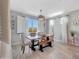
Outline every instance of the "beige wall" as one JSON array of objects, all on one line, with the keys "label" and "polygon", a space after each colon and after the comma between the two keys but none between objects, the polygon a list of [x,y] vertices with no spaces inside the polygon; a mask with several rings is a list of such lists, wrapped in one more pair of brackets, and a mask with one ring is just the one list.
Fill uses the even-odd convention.
[{"label": "beige wall", "polygon": [[9,1],[11,0],[0,0],[0,34],[1,32],[0,39],[0,59],[11,59],[11,35],[10,22],[10,14]]},{"label": "beige wall", "polygon": [[1,38],[1,31],[2,33],[1,26],[1,15],[0,18],[0,40]]},{"label": "beige wall", "polygon": [[0,4],[1,8],[0,6],[1,10],[0,8],[1,12],[0,10],[1,14],[0,12],[1,16],[1,20],[2,32],[2,39],[0,39],[2,41],[7,42],[5,43],[10,43],[11,39],[10,41],[11,37],[10,39],[11,35],[10,37],[11,32],[10,27],[10,16],[9,18],[10,14],[9,1],[10,0],[0,0],[1,2],[1,6]]}]

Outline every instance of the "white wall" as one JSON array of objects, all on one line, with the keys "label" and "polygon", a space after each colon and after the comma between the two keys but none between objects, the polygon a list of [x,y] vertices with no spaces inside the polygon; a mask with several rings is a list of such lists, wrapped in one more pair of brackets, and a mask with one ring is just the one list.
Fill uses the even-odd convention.
[{"label": "white wall", "polygon": [[14,43],[19,41],[17,40],[21,40],[20,37],[20,36],[17,32],[17,16],[15,14],[11,13],[11,44],[15,44]]},{"label": "white wall", "polygon": [[39,32],[45,32],[45,22],[43,20],[39,20],[39,24],[38,26],[39,28],[38,27]]},{"label": "white wall", "polygon": [[[76,11],[72,11],[74,12],[69,13],[70,17],[70,30],[72,31],[79,32],[79,23],[78,25],[72,24],[76,22],[77,19],[78,20],[79,20],[79,10]],[[78,21],[77,22],[79,22],[79,21]]]},{"label": "white wall", "polygon": [[[69,22],[68,22],[68,27],[69,28],[68,31],[69,33],[68,33],[68,36],[69,36],[68,42],[69,41],[69,44],[73,44],[73,45],[76,45],[77,44],[77,46],[79,46],[79,39],[75,39],[76,42],[73,43],[74,40],[72,39],[71,34],[70,34],[71,32],[74,32],[78,36],[79,33],[79,24],[76,25],[75,22],[78,22],[79,23],[79,10],[77,10],[69,13]],[[77,40],[77,41],[76,40]],[[77,43],[78,43],[78,44]]]},{"label": "white wall", "polygon": [[54,34],[53,30],[54,32],[54,29],[55,19],[51,19],[49,22],[49,32],[50,34]]}]

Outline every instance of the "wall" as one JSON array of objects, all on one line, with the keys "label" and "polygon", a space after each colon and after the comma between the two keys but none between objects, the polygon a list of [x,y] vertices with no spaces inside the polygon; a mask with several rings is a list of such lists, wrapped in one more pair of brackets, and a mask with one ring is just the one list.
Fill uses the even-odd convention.
[{"label": "wall", "polygon": [[[1,38],[1,7],[0,9],[0,40]],[[1,1],[0,3],[0,8],[1,6]]]},{"label": "wall", "polygon": [[10,21],[10,10],[9,6],[10,8],[9,3],[10,0],[0,0],[0,34],[1,32],[0,39],[0,59],[11,59],[12,55],[11,57],[11,34]]},{"label": "wall", "polygon": [[11,45],[10,44],[6,44],[5,42],[0,41],[0,59],[12,59],[12,54]]},{"label": "wall", "polygon": [[46,33],[49,33],[49,19],[46,19],[45,24],[45,29]]},{"label": "wall", "polygon": [[11,34],[12,38],[11,36],[12,41],[11,39],[11,44],[13,44],[19,40],[20,40],[20,36],[21,35],[17,34],[17,18],[16,14],[11,13]]},{"label": "wall", "polygon": [[[77,46],[79,46],[79,39],[78,39],[78,42],[76,38],[74,42],[73,38],[71,37],[71,34],[70,34],[71,32],[74,32],[76,35],[79,34],[79,10],[76,10],[69,13],[68,13],[69,16],[69,23],[68,23],[68,28],[70,29],[68,31],[70,32],[68,34],[69,34],[69,44],[76,45],[77,44]],[[75,24],[75,22],[78,22],[78,24]],[[78,44],[77,44],[78,43]]]},{"label": "wall", "polygon": [[79,21],[79,10],[75,10],[77,11],[74,11],[70,13],[69,12],[70,20],[70,30],[72,31],[79,32],[78,28],[79,30],[79,24],[77,25],[74,24],[74,23],[76,20],[77,18]]},{"label": "wall", "polygon": [[2,39],[1,40],[7,43],[10,43],[11,38],[10,33],[11,35],[10,24],[10,16],[9,18],[10,13],[9,2],[9,0],[4,1],[6,0],[2,0],[1,5],[1,17],[2,21],[1,19],[2,29]]},{"label": "wall", "polygon": [[48,25],[49,31],[50,32],[48,33],[53,34],[54,29],[55,19],[51,19],[49,22],[49,27]]}]

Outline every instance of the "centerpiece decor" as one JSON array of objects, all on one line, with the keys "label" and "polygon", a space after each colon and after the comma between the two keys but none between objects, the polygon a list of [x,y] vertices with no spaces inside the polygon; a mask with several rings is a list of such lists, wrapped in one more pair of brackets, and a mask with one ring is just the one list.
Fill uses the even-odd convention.
[{"label": "centerpiece decor", "polygon": [[31,36],[35,36],[37,31],[37,28],[31,27],[30,29],[29,27],[29,31]]}]

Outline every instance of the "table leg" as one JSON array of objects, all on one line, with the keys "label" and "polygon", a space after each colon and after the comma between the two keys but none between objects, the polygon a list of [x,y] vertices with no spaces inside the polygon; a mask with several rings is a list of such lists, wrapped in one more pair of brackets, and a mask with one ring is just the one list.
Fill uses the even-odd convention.
[{"label": "table leg", "polygon": [[41,44],[39,49],[42,53],[43,51],[43,46]]},{"label": "table leg", "polygon": [[48,42],[48,46],[52,47],[52,42]]},{"label": "table leg", "polygon": [[34,52],[35,51],[34,44],[34,40],[30,41],[32,42],[31,48]]}]

